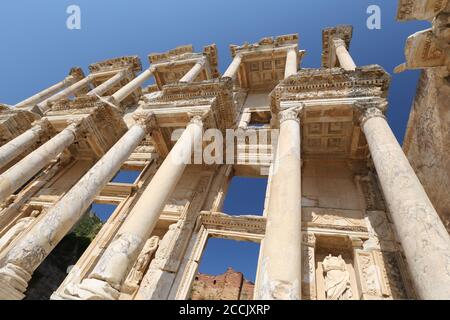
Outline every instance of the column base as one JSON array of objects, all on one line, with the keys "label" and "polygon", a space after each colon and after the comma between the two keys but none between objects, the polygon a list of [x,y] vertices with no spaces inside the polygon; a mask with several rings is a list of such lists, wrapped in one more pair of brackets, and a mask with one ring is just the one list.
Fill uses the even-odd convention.
[{"label": "column base", "polygon": [[28,282],[31,278],[31,274],[22,268],[13,264],[9,263],[0,269],[0,283],[2,284],[0,288],[0,300],[20,300],[25,297],[24,293],[28,286]]},{"label": "column base", "polygon": [[112,287],[111,285],[104,281],[96,279],[92,279],[88,278],[83,280],[80,284],[68,284],[64,291],[64,294],[60,295],[55,294],[50,298],[53,300],[116,300],[119,298],[120,292]]}]

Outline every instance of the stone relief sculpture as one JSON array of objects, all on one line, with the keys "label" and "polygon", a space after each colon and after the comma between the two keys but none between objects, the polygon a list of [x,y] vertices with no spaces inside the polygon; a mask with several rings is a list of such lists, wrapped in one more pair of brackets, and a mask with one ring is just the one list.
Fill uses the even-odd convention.
[{"label": "stone relief sculpture", "polygon": [[33,221],[39,216],[40,212],[39,210],[33,210],[29,216],[20,219],[3,235],[0,239],[0,252],[4,249],[16,238],[26,229],[30,226]]},{"label": "stone relief sculpture", "polygon": [[160,238],[158,236],[154,236],[148,239],[139,255],[137,260],[127,277],[122,287],[122,291],[129,293],[131,293],[138,288],[141,281],[149,265],[152,258],[158,247]]},{"label": "stone relief sculpture", "polygon": [[324,272],[324,276],[326,295],[327,300],[348,300],[352,299],[352,291],[350,285],[350,277],[344,260],[340,254],[338,257],[332,256],[331,254],[326,257],[322,263]]}]

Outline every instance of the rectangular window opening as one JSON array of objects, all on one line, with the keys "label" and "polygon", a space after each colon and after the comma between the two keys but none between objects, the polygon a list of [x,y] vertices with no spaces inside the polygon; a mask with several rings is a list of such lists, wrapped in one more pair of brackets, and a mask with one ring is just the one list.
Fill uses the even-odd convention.
[{"label": "rectangular window opening", "polygon": [[225,213],[232,215],[257,215],[261,216],[263,215],[268,179],[267,177],[248,177],[234,176],[231,180],[229,184],[222,211]]},{"label": "rectangular window opening", "polygon": [[128,170],[122,169],[115,175],[111,181],[111,182],[116,183],[121,183],[132,184],[136,183],[142,171],[140,170]]},{"label": "rectangular window opening", "polygon": [[199,266],[199,270],[194,279],[190,299],[193,300],[253,300],[254,292],[254,286],[259,253],[260,244],[252,242],[245,242],[219,238],[209,238]]}]

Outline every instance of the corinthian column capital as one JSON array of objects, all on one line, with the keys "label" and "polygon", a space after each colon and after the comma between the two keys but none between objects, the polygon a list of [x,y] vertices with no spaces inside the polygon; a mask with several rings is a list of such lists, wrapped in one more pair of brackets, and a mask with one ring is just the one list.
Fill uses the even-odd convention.
[{"label": "corinthian column capital", "polygon": [[32,131],[40,138],[38,139],[43,139],[48,140],[54,133],[54,128],[46,117],[44,117],[32,123],[32,127],[29,129]]},{"label": "corinthian column capital", "polygon": [[279,118],[280,124],[288,120],[293,120],[299,122],[300,120],[299,118],[304,107],[304,104],[301,104],[301,105],[288,108],[279,112]]},{"label": "corinthian column capital", "polygon": [[384,114],[384,110],[386,109],[387,103],[386,101],[382,101],[378,102],[359,102],[355,103],[356,108],[361,112],[361,115],[359,120],[360,122],[360,126],[363,127],[365,123],[366,122],[370,119],[376,117],[378,117],[386,119],[385,115]]},{"label": "corinthian column capital", "polygon": [[86,129],[84,125],[84,120],[83,118],[80,118],[76,119],[71,119],[67,121],[68,126],[63,130],[68,131],[70,131],[74,136],[76,140],[79,140],[85,134],[86,130]]},{"label": "corinthian column capital", "polygon": [[201,126],[203,125],[203,121],[207,114],[203,113],[188,112],[188,116],[190,119],[188,125],[191,124],[195,124]]},{"label": "corinthian column capital", "polygon": [[152,112],[147,112],[142,111],[134,113],[133,118],[134,119],[136,124],[142,127],[146,132],[147,133],[151,133],[151,132],[156,126],[156,118],[154,113]]},{"label": "corinthian column capital", "polygon": [[340,46],[346,47],[346,44],[344,40],[340,38],[333,38],[333,43],[335,47],[335,48],[342,47]]}]

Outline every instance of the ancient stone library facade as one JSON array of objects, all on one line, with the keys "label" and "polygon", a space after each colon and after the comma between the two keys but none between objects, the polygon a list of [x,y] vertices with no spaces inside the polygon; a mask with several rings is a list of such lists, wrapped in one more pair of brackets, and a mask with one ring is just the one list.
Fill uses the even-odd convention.
[{"label": "ancient stone library facade", "polygon": [[[256,43],[230,46],[232,61],[222,76],[219,72],[216,45],[208,45],[199,53],[189,45],[149,56],[150,67],[142,72],[141,61],[134,56],[116,58],[92,64],[86,76],[80,68],[73,68],[64,80],[14,106],[0,105],[0,299],[36,298],[36,288],[50,283],[41,270],[53,256],[63,243],[79,229],[93,204],[112,204],[115,209],[100,229],[84,247],[48,295],[52,299],[192,299],[209,296],[197,283],[239,281],[234,287],[245,287],[244,297],[259,299],[450,299],[450,236],[425,190],[392,132],[385,117],[390,76],[378,65],[356,66],[349,49],[353,33],[350,25],[323,29],[322,67],[315,69],[300,68],[304,50],[300,50],[296,34],[265,38]],[[211,279],[198,273],[198,268],[208,239],[213,237],[261,243],[254,287],[226,275]],[[234,176],[265,177],[268,181],[263,215],[229,215],[221,212],[230,181]],[[236,129],[245,135],[231,148],[233,161],[195,164],[191,159],[196,145],[208,145],[202,131]],[[135,182],[115,182],[116,173],[138,171]],[[255,141],[244,136],[253,131],[278,134]],[[412,14],[411,4],[428,1],[401,1],[404,11]],[[152,77],[155,84],[142,88],[143,83]],[[420,119],[422,108],[416,107],[414,119]],[[172,132],[185,128],[175,141]]]}]

